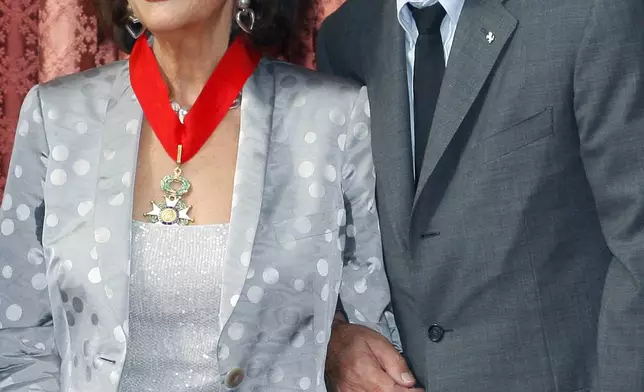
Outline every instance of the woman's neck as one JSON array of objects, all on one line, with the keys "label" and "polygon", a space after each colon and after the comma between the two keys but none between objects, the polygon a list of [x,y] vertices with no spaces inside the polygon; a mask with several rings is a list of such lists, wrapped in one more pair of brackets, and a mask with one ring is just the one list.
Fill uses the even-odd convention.
[{"label": "woman's neck", "polygon": [[188,26],[180,31],[173,31],[166,34],[160,33],[154,34],[153,49],[158,63],[166,82],[171,99],[183,107],[191,107],[198,97],[213,71],[223,56],[228,46],[231,28],[231,15],[222,15],[221,19],[212,23]]}]

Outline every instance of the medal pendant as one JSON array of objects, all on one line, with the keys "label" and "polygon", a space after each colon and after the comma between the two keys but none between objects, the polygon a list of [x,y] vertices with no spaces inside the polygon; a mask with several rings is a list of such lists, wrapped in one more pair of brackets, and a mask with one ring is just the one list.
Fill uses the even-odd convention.
[{"label": "medal pendant", "polygon": [[152,206],[152,210],[144,215],[150,223],[168,225],[175,225],[186,226],[194,221],[188,214],[191,207],[181,198],[189,191],[191,184],[186,178],[182,176],[181,168],[177,167],[172,175],[168,175],[161,180],[161,188],[165,194],[163,202],[157,202],[151,201]]}]

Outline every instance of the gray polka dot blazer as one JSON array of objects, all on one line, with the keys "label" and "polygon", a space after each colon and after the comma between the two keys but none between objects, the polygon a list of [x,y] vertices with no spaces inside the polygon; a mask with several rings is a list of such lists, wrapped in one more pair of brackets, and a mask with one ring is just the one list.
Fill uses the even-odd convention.
[{"label": "gray polka dot blazer", "polygon": [[[395,327],[388,306],[391,300],[382,260],[379,226],[374,199],[375,180],[370,143],[369,109],[366,90],[284,63],[264,59],[244,88],[241,115],[241,131],[220,313],[221,335],[217,352],[222,390],[252,391],[325,390],[323,370],[331,323],[339,296],[350,320],[370,327],[395,340]],[[142,111],[131,89],[127,62],[121,62],[35,87],[27,96],[20,117],[10,171],[0,214],[0,390],[23,391],[117,391],[128,344],[128,290],[133,184]]]}]

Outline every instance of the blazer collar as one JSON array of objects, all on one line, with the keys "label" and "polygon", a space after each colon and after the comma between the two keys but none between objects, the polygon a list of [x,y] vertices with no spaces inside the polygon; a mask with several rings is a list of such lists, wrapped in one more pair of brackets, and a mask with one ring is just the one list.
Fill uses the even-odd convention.
[{"label": "blazer collar", "polygon": [[[263,60],[244,87],[242,94],[240,132],[236,169],[234,180],[233,202],[225,262],[223,270],[224,281],[220,311],[220,324],[223,330],[234,309],[234,300],[241,295],[249,268],[259,221],[263,195],[273,113],[273,106],[269,103],[273,101],[275,94],[272,72],[266,68],[271,66]],[[225,299],[233,297],[233,303]]]}]

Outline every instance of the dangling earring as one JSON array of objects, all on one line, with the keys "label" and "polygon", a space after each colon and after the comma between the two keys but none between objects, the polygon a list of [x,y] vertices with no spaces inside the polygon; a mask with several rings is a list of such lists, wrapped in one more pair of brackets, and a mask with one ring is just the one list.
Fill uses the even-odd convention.
[{"label": "dangling earring", "polygon": [[251,7],[251,0],[237,0],[237,4],[238,10],[236,14],[236,22],[240,29],[246,33],[251,34],[254,27],[255,21],[255,13]]},{"label": "dangling earring", "polygon": [[130,35],[136,40],[140,37],[145,33],[146,29],[135,14],[130,4],[128,4],[127,9],[128,12],[127,21],[125,25],[125,28]]}]

